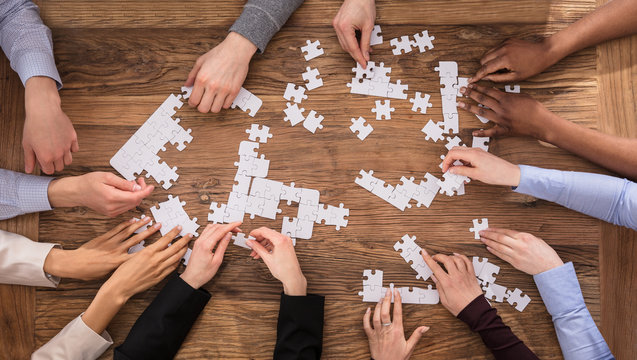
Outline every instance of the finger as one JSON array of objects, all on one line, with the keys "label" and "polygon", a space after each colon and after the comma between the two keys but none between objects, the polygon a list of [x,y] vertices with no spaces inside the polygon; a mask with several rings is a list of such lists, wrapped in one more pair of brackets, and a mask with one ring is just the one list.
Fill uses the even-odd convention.
[{"label": "finger", "polygon": [[106,173],[105,178],[105,182],[106,184],[114,187],[119,190],[132,192],[135,191],[140,190],[141,187],[134,181],[126,180],[118,176],[111,173]]},{"label": "finger", "polygon": [[266,227],[262,227],[251,231],[249,235],[255,237],[258,241],[264,240],[268,240],[273,243],[277,244],[287,239],[287,237],[276,231]]},{"label": "finger", "polygon": [[359,47],[357,42],[354,28],[350,28],[344,35],[343,39],[347,47],[347,50],[350,54],[361,66],[365,67],[367,63],[364,56]]},{"label": "finger", "polygon": [[514,250],[510,247],[496,241],[489,239],[485,237],[481,237],[481,241],[488,247],[494,249],[500,253],[507,255],[512,255],[513,251]]},{"label": "finger", "polygon": [[516,81],[520,79],[520,76],[518,72],[512,71],[511,72],[503,73],[496,73],[488,75],[483,78],[483,80],[490,81],[498,83],[507,82],[512,82]]},{"label": "finger", "polygon": [[71,152],[75,152],[79,151],[79,144],[78,140],[74,140],[71,145]]},{"label": "finger", "polygon": [[470,84],[468,89],[474,89],[494,99],[500,103],[505,97],[518,96],[518,94],[512,94],[501,91],[493,87],[488,86],[484,86],[477,84]]},{"label": "finger", "polygon": [[411,353],[414,349],[421,338],[423,334],[429,330],[429,327],[425,326],[421,326],[415,330],[407,341],[407,344],[406,342],[408,352]]},{"label": "finger", "polygon": [[508,129],[503,127],[496,124],[494,127],[486,130],[477,130],[472,133],[473,136],[486,137],[497,137],[505,135],[510,132],[509,131]]},{"label": "finger", "polygon": [[188,244],[192,238],[192,234],[187,234],[184,236],[160,252],[161,255],[160,259],[167,259],[173,256],[183,250],[184,254],[187,250]]},{"label": "finger", "polygon": [[115,236],[129,227],[131,227],[136,225],[138,224],[134,221],[136,220],[132,218],[128,220],[119,224],[110,230],[105,233],[102,237],[107,239],[115,237]]},{"label": "finger", "polygon": [[64,168],[64,163],[63,158],[59,158],[54,161],[55,172],[61,172]]},{"label": "finger", "polygon": [[484,65],[485,63],[489,62],[498,57],[501,57],[504,53],[504,52],[500,50],[504,47],[505,43],[504,41],[497,46],[485,52],[480,60],[480,65]]},{"label": "finger", "polygon": [[486,229],[481,231],[481,233],[484,232],[496,233],[503,234],[513,239],[517,239],[517,237],[520,233],[519,231],[508,229],[497,228],[493,227],[490,227]]},{"label": "finger", "polygon": [[448,274],[452,276],[458,273],[458,270],[455,263],[451,257],[443,254],[437,254],[432,257],[432,258],[438,262],[444,263],[443,264]]},{"label": "finger", "polygon": [[226,100],[229,96],[229,94],[220,90],[220,91],[217,92],[213,102],[211,106],[211,112],[216,113],[220,111]]},{"label": "finger", "polygon": [[498,123],[499,118],[493,110],[473,104],[470,104],[463,101],[457,101],[458,107],[475,114],[479,115],[497,123]]},{"label": "finger", "polygon": [[512,230],[504,229],[493,228],[489,228],[481,231],[479,233],[480,236],[488,239],[502,244],[510,247],[514,247],[517,242],[515,238],[517,236],[518,232]]},{"label": "finger", "polygon": [[446,304],[446,295],[444,290],[445,288],[443,284],[439,282],[438,278],[434,275],[432,273],[431,277],[435,284],[438,291],[441,303]]},{"label": "finger", "polygon": [[438,280],[446,280],[448,275],[440,266],[427,252],[423,247],[421,255],[428,266],[432,271],[435,275]]},{"label": "finger", "polygon": [[378,331],[382,328],[381,321],[381,309],[383,301],[382,297],[376,305],[375,305],[373,317],[373,324],[374,330]]},{"label": "finger", "polygon": [[223,105],[223,108],[227,109],[231,106],[233,102],[236,98],[237,97],[240,90],[238,89],[236,90],[234,90],[227,96]]},{"label": "finger", "polygon": [[458,270],[463,273],[467,271],[466,265],[463,260],[459,257],[459,254],[454,253],[454,255],[450,257],[454,262]]},{"label": "finger", "polygon": [[193,89],[191,93],[191,95],[188,100],[189,105],[195,107],[199,105],[204,95],[205,89],[205,83],[203,79],[201,78],[195,78]]},{"label": "finger", "polygon": [[394,326],[398,326],[402,333],[402,325],[403,327],[402,318],[402,305],[400,292],[396,289],[394,289],[394,301],[393,318],[393,322]]},{"label": "finger", "polygon": [[174,239],[178,236],[182,229],[182,226],[178,225],[172,229],[167,233],[164,235],[157,241],[151,245],[148,246],[151,247],[157,251],[161,251],[165,249],[168,245]]},{"label": "finger", "polygon": [[503,57],[497,57],[483,64],[479,70],[476,73],[470,80],[471,83],[474,83],[478,81],[495,72],[507,69],[508,64]]},{"label": "finger", "polygon": [[457,254],[460,258],[465,264],[466,269],[472,274],[475,274],[472,261],[468,259],[468,257],[462,254]]},{"label": "finger", "polygon": [[363,320],[363,327],[366,334],[368,338],[371,338],[373,334],[373,330],[371,326],[370,319],[371,321],[371,309],[372,308],[368,307],[364,315]]},{"label": "finger", "polygon": [[485,92],[478,90],[477,86],[471,86],[467,87],[463,87],[461,90],[461,93],[466,96],[474,100],[478,103],[497,111],[500,107],[499,101],[492,97]]},{"label": "finger", "polygon": [[501,259],[507,262],[507,263],[511,263],[511,258],[507,255],[489,246],[486,247],[488,251],[496,256]]},{"label": "finger", "polygon": [[[197,60],[189,73],[186,81],[184,85],[185,87],[193,86],[195,82],[196,76],[199,71],[201,67],[201,61]],[[192,97],[192,92],[191,94],[191,99]]]},{"label": "finger", "polygon": [[66,151],[63,158],[63,162],[65,166],[68,166],[72,164],[72,155],[70,150],[68,151]]},{"label": "finger", "polygon": [[161,223],[155,223],[142,232],[130,238],[123,243],[124,248],[128,249],[136,244],[140,243],[143,240],[147,238],[158,231],[161,227]]},{"label": "finger", "polygon": [[269,251],[262,245],[258,242],[250,239],[246,241],[246,243],[252,250],[256,252],[257,256],[258,256],[264,260],[265,263],[267,257],[268,261],[271,255]]},{"label": "finger", "polygon": [[386,324],[391,323],[390,309],[391,305],[392,291],[391,292],[388,288],[382,301],[381,312],[380,317],[381,315],[381,318],[382,324]]},{"label": "finger", "polygon": [[443,161],[443,172],[446,172],[449,168],[454,166],[453,163],[459,160],[465,163],[474,163],[478,154],[474,150],[474,148],[469,148],[462,146],[457,146],[450,149]]},{"label": "finger", "polygon": [[212,104],[214,100],[216,93],[214,92],[206,86],[203,96],[201,100],[201,101],[197,107],[197,110],[202,113],[206,113],[210,112]]},{"label": "finger", "polygon": [[214,253],[213,258],[213,264],[216,263],[221,264],[223,261],[225,252],[228,246],[231,239],[231,235],[228,233],[219,243]]},{"label": "finger", "polygon": [[[177,251],[169,257],[164,260],[160,265],[161,268],[167,269],[172,267],[175,266],[175,267],[179,265],[180,261],[186,253],[188,248],[189,247],[186,246],[182,247]],[[173,248],[176,246],[172,246],[169,248]]]},{"label": "finger", "polygon": [[25,146],[24,149],[25,171],[27,173],[31,173],[34,171],[36,160],[36,156],[33,150],[30,146]]},{"label": "finger", "polygon": [[230,235],[231,231],[240,225],[241,225],[241,222],[235,222],[223,225],[219,225],[214,228],[211,235],[207,237],[206,248],[211,251],[215,246],[220,239],[227,235]]},{"label": "finger", "polygon": [[369,61],[369,53],[371,36],[373,28],[373,24],[372,26],[367,26],[363,27],[362,31],[361,31],[360,46],[361,51],[365,61]]}]

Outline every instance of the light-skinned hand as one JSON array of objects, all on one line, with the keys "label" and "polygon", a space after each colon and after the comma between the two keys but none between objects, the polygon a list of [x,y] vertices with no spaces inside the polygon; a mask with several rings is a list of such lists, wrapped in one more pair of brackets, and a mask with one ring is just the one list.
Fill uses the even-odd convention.
[{"label": "light-skinned hand", "polygon": [[25,84],[25,104],[26,116],[24,125],[22,146],[24,151],[25,167],[25,173],[32,173],[37,163],[45,174],[50,174],[61,171],[72,162],[72,153],[79,150],[77,135],[69,118],[62,110],[60,99],[55,81],[49,77],[36,76],[28,79]]},{"label": "light-skinned hand", "polygon": [[150,195],[155,188],[151,185],[147,185],[142,177],[138,178],[136,182],[123,179],[109,172],[92,172],[81,176],[67,177],[53,180],[49,185],[48,192],[49,201],[52,207],[64,207],[85,206],[101,214],[112,217],[119,215],[139,205],[143,199]]},{"label": "light-skinned hand", "polygon": [[97,279],[106,275],[133,256],[128,253],[128,249],[156,232],[160,229],[161,224],[157,223],[137,235],[133,233],[150,221],[150,217],[146,217],[140,220],[131,219],[118,225],[106,233],[93,239],[74,250],[67,250],[52,248],[46,258],[43,268],[46,273],[62,278],[71,278],[85,280]]},{"label": "light-skinned hand", "polygon": [[307,281],[301,270],[294,248],[291,238],[268,228],[262,227],[252,231],[249,235],[257,240],[247,240],[246,243],[254,251],[249,255],[256,259],[262,259],[274,277],[281,281],[286,295],[295,296],[305,296],[307,293]]},{"label": "light-skinned hand", "polygon": [[168,246],[179,234],[182,226],[177,226],[154,243],[134,254],[116,270],[100,289],[82,317],[85,324],[98,334],[104,331],[112,319],[126,302],[134,295],[155,285],[176,269],[187,250],[187,246],[193,235],[188,234],[175,242],[172,246]]},{"label": "light-skinned hand", "polygon": [[402,319],[402,310],[401,297],[399,291],[394,288],[394,297],[393,322],[390,315],[391,301],[391,291],[387,291],[384,298],[375,306],[373,318],[373,323],[370,323],[371,309],[368,307],[363,318],[363,327],[368,338],[371,356],[375,360],[405,360],[410,358],[418,342],[424,333],[430,329],[426,326],[417,327],[407,341],[405,338]]},{"label": "light-skinned hand", "polygon": [[496,123],[495,127],[485,130],[478,130],[473,132],[473,136],[492,137],[507,135],[518,135],[529,136],[549,142],[554,142],[550,137],[551,125],[563,119],[551,112],[539,102],[526,94],[506,93],[494,88],[481,86],[476,84],[470,84],[460,90],[462,94],[489,108],[489,109],[462,101],[458,101],[458,106],[470,112],[484,117]]},{"label": "light-skinned hand", "polygon": [[489,228],[479,232],[482,242],[487,246],[487,250],[510,264],[515,268],[530,275],[535,275],[563,265],[563,262],[554,249],[541,239],[531,234],[519,232],[512,230],[493,228]]},{"label": "light-skinned hand", "polygon": [[[336,32],[341,47],[350,54],[355,61],[365,68],[367,63],[370,59],[369,53],[371,53],[370,40],[375,21],[376,13],[375,4],[375,0],[345,0],[336,16],[333,19],[332,24]],[[360,31],[361,35],[359,44],[356,37],[356,31]]]},{"label": "light-skinned hand", "polygon": [[476,82],[480,80],[487,80],[495,82],[513,82],[523,80],[540,73],[560,60],[561,56],[552,50],[551,37],[538,42],[533,42],[516,39],[508,39],[496,47],[486,52],[480,60],[481,67],[473,77],[469,79],[470,83]]},{"label": "light-skinned hand", "polygon": [[197,59],[186,81],[185,86],[194,86],[188,103],[203,113],[212,112],[217,113],[223,108],[228,109],[236,97],[248,73],[250,60],[258,48],[253,43],[238,33],[230,32],[221,43]]},{"label": "light-skinned hand", "polygon": [[[442,305],[455,317],[478,296],[482,294],[482,290],[476,278],[472,262],[466,256],[458,254],[449,255],[437,254],[432,257],[423,249],[421,255],[433,273],[432,277],[437,287]],[[446,271],[442,269],[438,262],[444,264]]]},{"label": "light-skinned hand", "polygon": [[[216,274],[223,261],[224,255],[231,238],[232,233],[240,232],[239,225],[240,227],[241,221],[228,224],[208,224],[197,240],[195,241],[189,261],[185,271],[181,274],[181,278],[192,287],[196,290],[211,280]],[[218,248],[213,252],[215,246]]]},{"label": "light-skinned hand", "polygon": [[[445,157],[442,166],[443,172],[449,171],[454,174],[462,175],[487,184],[495,185],[518,186],[520,181],[520,168],[513,164],[479,148],[471,148],[458,146],[451,149]],[[458,159],[464,165],[453,165]]]}]

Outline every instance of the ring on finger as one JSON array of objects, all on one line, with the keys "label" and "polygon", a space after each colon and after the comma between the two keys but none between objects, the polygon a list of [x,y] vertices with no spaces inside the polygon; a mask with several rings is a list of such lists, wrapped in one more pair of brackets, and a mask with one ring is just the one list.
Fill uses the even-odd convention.
[{"label": "ring on finger", "polygon": [[392,325],[392,323],[390,322],[386,323],[383,323],[382,325],[383,327]]}]

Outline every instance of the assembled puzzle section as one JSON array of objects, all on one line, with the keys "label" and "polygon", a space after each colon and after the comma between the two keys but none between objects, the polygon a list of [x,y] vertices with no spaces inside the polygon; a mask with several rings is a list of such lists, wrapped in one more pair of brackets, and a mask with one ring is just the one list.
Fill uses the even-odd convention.
[{"label": "assembled puzzle section", "polygon": [[424,260],[421,254],[422,248],[415,243],[416,237],[405,234],[401,239],[394,244],[394,250],[400,253],[401,257],[406,261],[417,274],[416,278],[424,281],[428,280],[433,273]]},{"label": "assembled puzzle section", "polygon": [[413,48],[417,48],[420,53],[426,52],[426,50],[430,50],[434,48],[433,42],[432,41],[436,38],[433,36],[429,36],[428,31],[424,30],[423,32],[417,33],[413,35],[413,40],[410,39],[409,36],[402,36],[399,38],[395,38],[390,40],[390,45],[393,47],[392,52],[395,55],[399,55],[411,52]]},{"label": "assembled puzzle section", "polygon": [[438,304],[440,300],[438,291],[430,285],[425,289],[417,287],[405,287],[395,288],[392,282],[388,288],[382,286],[383,280],[383,271],[379,270],[363,270],[363,290],[358,292],[358,295],[363,297],[362,302],[379,302],[385,295],[387,291],[391,291],[391,302],[394,302],[394,290],[396,290],[401,294],[402,303],[407,304]]},{"label": "assembled puzzle section", "polygon": [[385,66],[382,62],[377,65],[372,61],[368,61],[365,70],[361,65],[357,63],[355,68],[352,69],[356,76],[347,85],[350,89],[350,93],[364,95],[378,96],[396,99],[407,99],[407,95],[408,85],[404,84],[399,80],[395,83],[391,83],[388,74],[391,73],[391,68]]},{"label": "assembled puzzle section", "polygon": [[410,200],[415,200],[417,207],[425,206],[429,207],[439,190],[438,179],[427,172],[424,177],[426,181],[421,180],[419,184],[415,184],[414,177],[407,178],[403,176],[401,180],[402,183],[395,186],[389,185],[385,185],[385,181],[379,179],[373,176],[373,170],[367,171],[361,169],[359,173],[360,177],[356,177],[354,182],[373,194],[389,203],[401,211],[405,211],[406,208],[411,208]]},{"label": "assembled puzzle section", "polygon": [[159,207],[154,206],[150,208],[150,210],[155,221],[162,224],[160,231],[162,235],[165,235],[175,227],[181,225],[182,229],[179,235],[184,236],[189,233],[194,236],[198,236],[196,230],[200,227],[197,223],[197,218],[190,218],[183,207],[187,202],[180,201],[178,196],[174,197],[172,195],[168,195],[168,200],[163,202],[159,203]]},{"label": "assembled puzzle section", "polygon": [[254,117],[262,105],[262,100],[253,94],[249,91],[242,87],[241,86],[239,93],[233,101],[231,105],[231,108],[239,107],[242,111],[247,112],[249,116]]}]

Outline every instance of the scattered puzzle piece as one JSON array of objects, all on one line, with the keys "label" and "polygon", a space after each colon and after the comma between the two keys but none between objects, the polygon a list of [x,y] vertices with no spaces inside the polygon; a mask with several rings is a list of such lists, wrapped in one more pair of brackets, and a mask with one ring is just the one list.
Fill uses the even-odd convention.
[{"label": "scattered puzzle piece", "polygon": [[385,100],[381,104],[381,100],[376,100],[375,103],[375,107],[370,110],[375,113],[376,113],[376,120],[382,120],[383,117],[387,120],[391,119],[391,112],[394,112],[395,108],[391,107],[390,102],[390,100]]},{"label": "scattered puzzle piece", "polygon": [[382,32],[380,25],[375,25],[372,30],[371,36],[370,39],[370,46],[378,45],[383,43],[383,37],[381,34],[381,30]]},{"label": "scattered puzzle piece", "polygon": [[435,123],[430,119],[423,129],[421,131],[426,134],[425,139],[428,140],[433,140],[435,143],[439,140],[443,140],[444,138],[443,133],[442,122]]},{"label": "scattered puzzle piece", "polygon": [[348,128],[354,133],[358,132],[357,136],[360,140],[364,140],[373,130],[373,127],[369,124],[367,124],[365,119],[363,117],[359,117],[358,119],[351,118],[352,125]]},{"label": "scattered puzzle piece", "polygon": [[530,297],[527,295],[522,295],[522,291],[517,288],[512,292],[511,290],[507,290],[507,301],[511,305],[516,304],[515,309],[522,312],[531,301]]},{"label": "scattered puzzle piece", "polygon": [[434,46],[432,42],[436,38],[433,36],[429,36],[428,32],[429,31],[425,30],[420,33],[417,33],[413,35],[414,39],[413,45],[418,48],[420,53],[424,52],[428,49],[430,50],[434,48]]},{"label": "scattered puzzle piece", "polygon": [[487,218],[482,218],[481,221],[478,219],[473,219],[473,227],[469,229],[472,232],[474,232],[474,239],[480,239],[479,231],[485,230],[489,227],[488,220]]},{"label": "scattered puzzle piece", "polygon": [[424,94],[424,97],[420,92],[416,92],[414,98],[408,100],[413,104],[412,107],[412,111],[416,112],[420,112],[422,114],[426,114],[427,108],[433,106],[430,102],[429,104],[430,95],[428,94]]},{"label": "scattered puzzle piece", "polygon": [[301,51],[305,53],[304,57],[306,61],[312,60],[313,59],[323,54],[324,54],[324,50],[321,48],[319,48],[320,44],[320,40],[316,40],[313,42],[309,41],[311,40],[306,40],[307,45],[302,47],[301,46]]},{"label": "scattered puzzle piece", "polygon": [[305,91],[306,89],[302,86],[298,86],[298,88],[295,84],[291,83],[288,83],[285,92],[283,96],[286,100],[290,101],[294,101],[296,103],[301,103],[302,101],[303,100],[308,98],[306,94],[305,96]]},{"label": "scattered puzzle piece", "polygon": [[257,124],[252,124],[250,129],[246,129],[245,132],[249,134],[249,141],[257,141],[257,138],[259,143],[267,143],[268,139],[274,137],[269,131],[270,127],[263,125],[261,127]]},{"label": "scattered puzzle piece", "polygon": [[323,80],[317,76],[321,75],[320,74],[317,68],[311,69],[310,67],[306,67],[306,71],[302,75],[302,76],[305,82],[306,80],[306,85],[305,85],[308,91],[310,91],[316,88],[323,86]]}]

